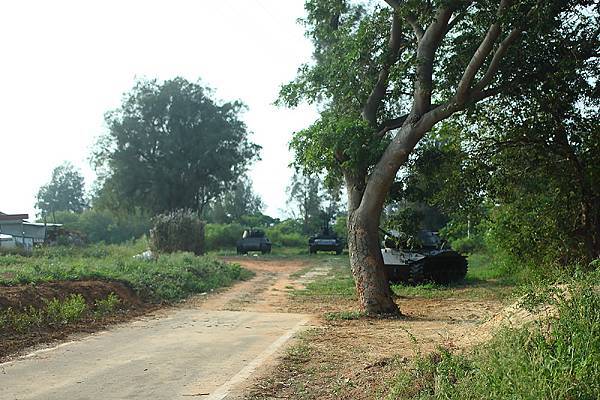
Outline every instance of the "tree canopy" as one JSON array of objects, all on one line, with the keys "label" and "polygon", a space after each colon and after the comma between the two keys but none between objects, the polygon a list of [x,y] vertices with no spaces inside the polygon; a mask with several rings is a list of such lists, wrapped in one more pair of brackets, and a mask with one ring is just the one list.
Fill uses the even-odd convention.
[{"label": "tree canopy", "polygon": [[56,212],[65,211],[78,213],[82,212],[87,205],[85,198],[84,187],[84,179],[81,173],[69,162],[65,162],[52,170],[51,180],[40,188],[36,197],[36,208],[40,210],[40,216],[44,219],[51,215],[54,217]]},{"label": "tree canopy", "polygon": [[208,221],[216,223],[230,223],[234,222],[239,223],[243,222],[245,216],[259,215],[263,209],[264,205],[260,196],[254,193],[251,181],[246,177],[242,177],[227,191],[221,196],[213,201],[210,205],[208,213]]},{"label": "tree canopy", "polygon": [[480,104],[490,106],[494,97],[501,99],[522,98],[526,101],[515,109],[527,108],[527,97],[543,88],[554,70],[548,64],[548,60],[563,58],[573,49],[578,50],[597,37],[597,2],[585,0],[474,1],[462,0],[360,2],[343,0],[306,0],[307,16],[302,23],[315,48],[312,61],[300,67],[296,79],[281,88],[280,102],[291,107],[303,101],[320,105],[321,118],[308,128],[295,134],[292,143],[298,165],[316,171],[326,170],[330,179],[344,180],[348,191],[348,223],[351,264],[361,304],[370,313],[397,313],[382,266],[377,230],[383,208],[400,168],[405,164],[419,141],[439,123],[463,111],[471,112]]},{"label": "tree canopy", "polygon": [[201,213],[210,201],[231,187],[258,156],[261,147],[251,142],[247,128],[240,118],[245,106],[239,101],[221,103],[213,99],[211,90],[180,77],[162,82],[155,80],[138,81],[131,91],[124,96],[121,107],[106,114],[108,133],[98,141],[93,156],[93,162],[103,181],[98,198],[98,203],[115,209],[140,207],[152,213],[188,208]]}]

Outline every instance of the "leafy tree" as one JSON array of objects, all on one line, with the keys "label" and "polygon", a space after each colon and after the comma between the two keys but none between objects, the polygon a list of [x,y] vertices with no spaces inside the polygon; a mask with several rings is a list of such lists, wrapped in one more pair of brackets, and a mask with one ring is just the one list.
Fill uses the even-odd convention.
[{"label": "leafy tree", "polygon": [[315,175],[306,175],[296,171],[292,177],[292,180],[288,188],[288,204],[295,208],[294,217],[302,222],[302,232],[306,234],[310,233],[322,225],[321,219],[322,195],[322,187],[320,179]]},{"label": "leafy tree", "polygon": [[302,224],[302,233],[309,234],[319,230],[324,224],[329,222],[335,215],[343,211],[339,199],[339,188],[333,187],[327,187],[318,174],[307,174],[300,170],[296,170],[292,178],[291,183],[287,189],[288,193],[288,204],[295,208],[295,218],[300,220]]},{"label": "leafy tree", "polygon": [[260,213],[264,207],[262,200],[259,195],[255,194],[250,180],[246,178],[242,178],[237,181],[230,190],[226,191],[210,205],[210,209],[208,212],[208,220],[217,223],[229,223],[234,222],[241,223],[244,216],[255,215]]},{"label": "leafy tree", "polygon": [[527,93],[521,92],[493,99],[487,107],[479,109],[451,124],[446,123],[430,138],[421,142],[416,150],[418,156],[409,163],[409,168],[403,179],[404,197],[422,199],[441,208],[453,218],[452,230],[465,225],[467,215],[476,225],[483,217],[488,240],[495,248],[513,259],[516,265],[557,266],[562,267],[578,263],[586,264],[600,256],[600,177],[597,167],[600,163],[599,96],[596,78],[600,73],[597,61],[600,26],[596,15],[576,21],[567,32],[556,36],[552,42],[558,47],[546,57],[546,80]]},{"label": "leafy tree", "polygon": [[98,141],[92,159],[104,182],[96,203],[113,209],[141,207],[153,213],[186,208],[202,213],[209,202],[234,184],[251,162],[257,159],[260,147],[249,140],[249,133],[239,117],[244,108],[243,104],[237,101],[220,104],[213,99],[209,89],[181,78],[177,78],[160,83],[155,80],[139,81],[124,98],[121,107],[106,114],[108,133]]},{"label": "leafy tree", "polygon": [[558,33],[568,35],[573,22],[598,11],[583,8],[596,3],[588,1],[491,1],[439,0],[430,2],[386,0],[387,5],[339,0],[307,0],[304,24],[315,47],[313,62],[300,67],[297,78],[281,88],[280,102],[293,107],[303,100],[321,104],[321,118],[310,127],[295,134],[292,143],[297,163],[315,171],[326,170],[331,179],[344,179],[348,193],[348,227],[351,265],[361,305],[369,313],[398,313],[383,269],[378,237],[379,220],[390,189],[398,172],[422,137],[440,122],[493,96],[526,91],[545,79],[547,57],[561,49],[561,44],[553,41]]},{"label": "leafy tree", "polygon": [[36,208],[40,210],[40,216],[45,220],[50,214],[56,223],[55,213],[59,211],[67,211],[77,213],[82,212],[87,205],[85,200],[84,185],[84,179],[80,172],[69,162],[65,162],[53,170],[50,182],[44,185],[40,188],[36,197]]}]

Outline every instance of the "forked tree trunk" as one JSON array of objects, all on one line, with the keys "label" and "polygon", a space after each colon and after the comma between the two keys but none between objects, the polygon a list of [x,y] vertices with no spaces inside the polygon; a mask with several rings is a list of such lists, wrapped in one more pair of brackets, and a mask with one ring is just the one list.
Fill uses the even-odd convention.
[{"label": "forked tree trunk", "polygon": [[399,314],[400,312],[393,298],[384,268],[378,237],[378,228],[379,218],[373,220],[365,219],[356,211],[348,217],[348,241],[351,267],[361,307],[368,314]]}]

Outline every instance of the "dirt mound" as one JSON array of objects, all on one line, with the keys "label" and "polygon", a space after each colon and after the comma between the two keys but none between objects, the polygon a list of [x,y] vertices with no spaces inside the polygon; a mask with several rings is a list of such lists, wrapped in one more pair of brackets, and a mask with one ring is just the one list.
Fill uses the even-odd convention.
[{"label": "dirt mound", "polygon": [[513,303],[507,306],[488,320],[474,329],[474,331],[462,337],[459,341],[460,347],[471,346],[491,340],[495,333],[504,328],[519,328],[527,325],[533,322],[544,320],[556,316],[557,311],[555,305],[543,304],[538,306],[531,310],[523,306],[523,297]]},{"label": "dirt mound", "polygon": [[134,308],[142,306],[142,302],[133,290],[123,282],[98,280],[82,280],[80,281],[61,281],[12,286],[0,286],[0,309],[4,309],[10,307],[14,309],[19,310],[32,306],[36,308],[44,306],[45,300],[49,300],[55,298],[63,300],[73,294],[81,294],[85,299],[88,304],[93,304],[96,300],[105,299],[111,292],[119,297],[122,305],[128,308]]}]

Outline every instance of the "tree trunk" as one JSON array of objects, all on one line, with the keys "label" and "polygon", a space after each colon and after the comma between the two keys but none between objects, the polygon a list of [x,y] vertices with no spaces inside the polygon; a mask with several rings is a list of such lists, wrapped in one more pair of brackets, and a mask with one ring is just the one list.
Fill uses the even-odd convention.
[{"label": "tree trunk", "polygon": [[399,310],[393,299],[386,273],[384,269],[379,240],[378,228],[379,218],[373,219],[363,217],[356,211],[349,215],[348,222],[348,240],[351,268],[355,281],[357,292],[362,309],[368,314],[400,314]]},{"label": "tree trunk", "polygon": [[369,214],[359,207],[364,193],[364,178],[359,177],[364,174],[357,174],[359,178],[347,174],[346,179],[348,194],[349,212],[347,224],[348,232],[348,241],[351,269],[353,274],[361,308],[368,314],[374,314],[378,315],[387,314],[399,315],[400,312],[393,298],[383,264],[379,240],[379,225],[381,210]]}]

